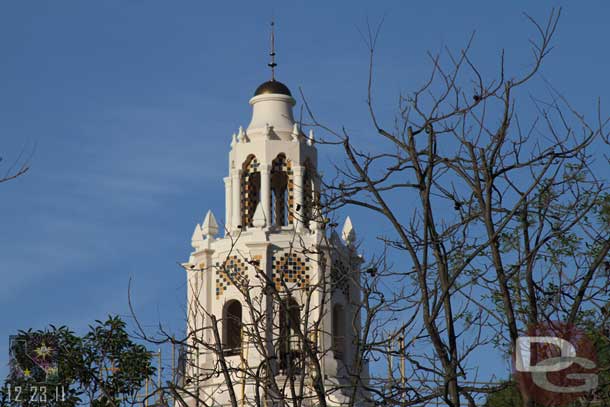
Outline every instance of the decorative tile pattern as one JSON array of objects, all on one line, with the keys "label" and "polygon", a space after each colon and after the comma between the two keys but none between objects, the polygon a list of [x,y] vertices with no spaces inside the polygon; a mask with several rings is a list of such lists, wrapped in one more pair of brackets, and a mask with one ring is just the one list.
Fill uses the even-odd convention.
[{"label": "decorative tile pattern", "polygon": [[263,256],[261,255],[256,255],[252,257],[252,262],[258,266],[262,265],[261,264],[261,261]]},{"label": "decorative tile pattern", "polygon": [[305,256],[300,254],[288,252],[278,256],[274,255],[272,258],[272,279],[276,289],[279,291],[283,291],[283,281],[289,286],[293,284],[297,284],[299,288],[305,288],[309,285],[310,279],[310,259]]},{"label": "decorative tile pattern", "polygon": [[241,184],[241,193],[242,223],[243,226],[252,226],[252,219],[257,205],[260,199],[260,172],[259,168],[260,164],[255,156],[251,155],[244,164],[242,169]]},{"label": "decorative tile pattern", "polygon": [[340,259],[335,259],[333,262],[333,266],[331,269],[330,278],[331,276],[331,289],[333,292],[339,291],[343,293],[349,299],[349,282],[348,275],[349,269]]},{"label": "decorative tile pattern", "polygon": [[247,284],[248,279],[247,276],[248,265],[246,261],[243,257],[236,255],[232,255],[226,259],[223,265],[217,262],[216,265],[216,282],[215,287],[217,300],[229,287],[235,283],[240,284]]}]

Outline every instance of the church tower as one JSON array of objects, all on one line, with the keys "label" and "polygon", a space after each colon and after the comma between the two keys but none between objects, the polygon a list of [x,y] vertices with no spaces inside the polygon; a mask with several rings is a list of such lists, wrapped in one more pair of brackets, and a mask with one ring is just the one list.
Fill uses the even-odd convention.
[{"label": "church tower", "polygon": [[272,79],[259,86],[250,100],[252,115],[249,125],[232,136],[228,158],[228,173],[224,180],[226,202],[224,224],[220,225],[210,210],[201,224],[196,225],[192,238],[193,251],[188,262],[183,264],[187,274],[187,352],[181,396],[188,406],[281,406],[283,400],[301,399],[304,406],[316,406],[322,393],[330,406],[343,405],[355,397],[357,405],[363,405],[361,391],[353,392],[355,384],[360,389],[368,374],[368,365],[358,357],[360,281],[359,266],[361,261],[355,250],[355,236],[350,219],[346,219],[341,238],[330,228],[320,209],[320,181],[317,170],[317,153],[312,131],[306,136],[292,115],[295,101],[288,87],[275,79],[272,49]]}]

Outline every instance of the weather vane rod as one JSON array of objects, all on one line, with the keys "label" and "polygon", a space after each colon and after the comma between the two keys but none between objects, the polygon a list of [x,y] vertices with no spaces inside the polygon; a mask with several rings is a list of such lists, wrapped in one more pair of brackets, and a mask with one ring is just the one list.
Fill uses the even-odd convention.
[{"label": "weather vane rod", "polygon": [[271,47],[270,54],[269,54],[271,58],[270,62],[268,65],[271,69],[271,80],[275,82],[275,68],[277,65],[275,62],[275,42],[274,27],[275,23],[273,18],[270,24],[271,28]]}]

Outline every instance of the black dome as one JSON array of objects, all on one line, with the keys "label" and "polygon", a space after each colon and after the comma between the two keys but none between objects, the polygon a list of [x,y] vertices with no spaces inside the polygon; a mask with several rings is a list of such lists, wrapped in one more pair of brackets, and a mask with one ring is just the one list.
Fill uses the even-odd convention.
[{"label": "black dome", "polygon": [[278,81],[273,80],[262,83],[255,91],[254,96],[263,94],[284,94],[282,95],[292,96],[290,91],[287,86]]}]

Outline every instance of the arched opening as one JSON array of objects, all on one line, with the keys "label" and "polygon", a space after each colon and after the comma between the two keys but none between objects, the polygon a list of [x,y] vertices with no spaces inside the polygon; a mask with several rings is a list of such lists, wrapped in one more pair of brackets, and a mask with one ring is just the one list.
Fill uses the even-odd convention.
[{"label": "arched opening", "polygon": [[309,222],[313,220],[314,206],[314,171],[313,167],[308,159],[304,162],[303,185],[303,200],[302,217],[303,225],[307,228],[309,228]]},{"label": "arched opening", "polygon": [[343,353],[345,341],[345,324],[344,307],[340,304],[336,304],[333,306],[332,317],[332,345],[334,353],[334,357],[337,359],[343,359]]},{"label": "arched opening", "polygon": [[224,350],[227,355],[236,355],[240,353],[242,342],[242,307],[239,301],[235,300],[231,300],[226,303],[224,307],[223,318],[223,346]]},{"label": "arched opening", "polygon": [[283,301],[280,307],[279,324],[280,322],[280,369],[284,370],[288,370],[294,373],[298,370],[299,363],[301,358],[301,342],[298,334],[300,321],[300,307],[294,298],[290,297]]},{"label": "arched opening", "polygon": [[261,176],[259,168],[259,163],[254,155],[250,155],[246,160],[242,166],[241,187],[241,196],[242,226],[252,226],[252,221],[255,210],[260,201],[261,189]]},{"label": "arched opening", "polygon": [[293,182],[290,162],[284,154],[280,154],[273,160],[272,164],[270,184],[272,197],[271,202],[272,225],[277,226],[284,226],[289,224],[292,220],[293,188]]}]

